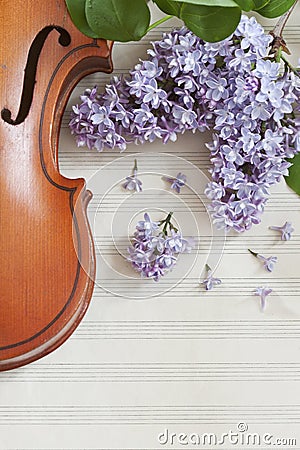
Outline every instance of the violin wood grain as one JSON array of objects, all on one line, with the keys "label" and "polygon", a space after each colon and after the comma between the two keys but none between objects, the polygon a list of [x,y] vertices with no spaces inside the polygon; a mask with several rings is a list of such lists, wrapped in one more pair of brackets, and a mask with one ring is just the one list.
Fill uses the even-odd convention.
[{"label": "violin wood grain", "polygon": [[0,11],[1,36],[0,75],[0,159],[1,163],[0,188],[0,250],[1,258],[0,281],[0,370],[11,369],[33,361],[49,353],[63,343],[77,327],[86,311],[92,294],[95,265],[93,242],[87,218],[86,210],[91,194],[86,188],[84,179],[68,179],[60,174],[57,159],[59,131],[63,112],[72,89],[83,76],[96,71],[111,72],[111,44],[103,40],[93,40],[80,33],[71,22],[63,0],[51,0],[36,3],[29,0],[15,1],[12,8],[10,0],[2,0]]}]

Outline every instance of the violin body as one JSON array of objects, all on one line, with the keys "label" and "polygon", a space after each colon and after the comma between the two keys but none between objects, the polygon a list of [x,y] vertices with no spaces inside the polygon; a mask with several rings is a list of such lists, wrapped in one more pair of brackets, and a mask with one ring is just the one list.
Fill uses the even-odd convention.
[{"label": "violin body", "polygon": [[85,189],[84,179],[68,179],[59,173],[57,153],[60,125],[64,109],[73,87],[83,76],[96,71],[111,72],[111,45],[107,41],[91,39],[80,33],[72,23],[63,0],[49,0],[37,3],[30,0],[16,0],[12,8],[10,0],[2,0],[0,11],[1,36],[0,75],[0,168],[0,251],[1,257],[0,280],[0,370],[11,369],[33,361],[49,353],[65,341],[80,322],[88,306],[92,294],[95,269],[94,248],[86,213],[87,204],[92,194]]}]

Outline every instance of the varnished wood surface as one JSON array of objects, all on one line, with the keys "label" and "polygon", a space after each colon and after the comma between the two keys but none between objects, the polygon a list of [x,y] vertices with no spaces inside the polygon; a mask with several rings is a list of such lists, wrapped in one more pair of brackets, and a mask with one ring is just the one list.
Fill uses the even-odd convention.
[{"label": "varnished wood surface", "polygon": [[[91,195],[85,188],[84,179],[67,179],[59,173],[57,159],[58,135],[63,111],[72,88],[83,76],[95,71],[111,72],[110,47],[106,41],[89,39],[76,30],[69,17],[63,0],[50,0],[37,3],[30,0],[15,1],[12,9],[10,0],[2,0],[0,11],[1,38],[0,73],[0,107],[2,114],[0,121],[0,251],[1,258],[0,281],[0,370],[11,369],[35,360],[55,349],[72,333],[84,315],[93,291],[93,278],[95,273],[93,244],[86,215],[86,208]],[[32,46],[40,32],[47,34],[44,42],[39,41],[41,49],[37,63],[32,101],[28,98],[29,87],[23,91],[24,73],[32,77],[31,59],[37,47]],[[18,124],[8,123],[3,110],[11,111],[11,121],[15,120],[22,109],[21,104],[22,95],[30,106],[27,117]],[[58,40],[63,32],[65,40],[64,45]],[[65,38],[69,33],[71,43]]]}]

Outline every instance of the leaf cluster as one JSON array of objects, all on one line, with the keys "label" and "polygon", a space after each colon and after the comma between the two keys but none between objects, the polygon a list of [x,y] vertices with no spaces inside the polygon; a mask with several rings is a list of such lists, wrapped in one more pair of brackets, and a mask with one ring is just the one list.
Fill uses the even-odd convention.
[{"label": "leaf cluster", "polygon": [[[283,15],[297,0],[186,0],[182,1],[176,0],[152,0],[166,15],[166,19],[175,16],[182,20],[187,27],[203,40],[210,42],[216,42],[226,38],[233,33],[239,22],[242,12],[254,11],[265,17],[273,18]],[[84,34],[93,38],[101,38],[121,42],[138,41],[149,31],[150,21],[150,12],[147,0],[65,0],[72,19],[77,28]]]},{"label": "leaf cluster", "polygon": [[[233,33],[239,22],[243,11],[247,12],[254,11],[267,18],[273,18],[281,16],[294,4],[296,0],[186,0],[182,1],[176,0],[153,0],[160,10],[166,14],[165,19],[175,16],[181,19],[188,29],[204,40],[211,42],[218,42]],[[93,38],[103,38],[109,40],[124,42],[140,40],[149,31],[150,21],[150,12],[147,0],[65,0],[71,17],[77,28],[86,35]]]}]

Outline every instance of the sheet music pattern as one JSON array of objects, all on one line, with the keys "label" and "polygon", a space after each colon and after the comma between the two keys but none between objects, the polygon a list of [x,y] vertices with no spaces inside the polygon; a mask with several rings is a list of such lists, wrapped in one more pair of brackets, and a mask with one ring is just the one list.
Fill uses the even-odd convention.
[{"label": "sheet music pattern", "polygon": [[[227,433],[232,430],[238,433],[269,433],[279,438],[295,438],[285,448],[300,449],[300,276],[300,199],[283,184],[274,187],[261,224],[243,235],[215,236],[212,246],[205,199],[200,200],[188,190],[183,191],[179,199],[168,197],[170,211],[174,208],[183,228],[193,230],[186,218],[187,210],[191,211],[196,222],[203,224],[202,232],[195,235],[197,246],[187,260],[182,259],[183,270],[190,260],[196,261],[191,271],[178,283],[178,273],[174,271],[159,283],[159,288],[148,283],[139,283],[125,271],[121,276],[106,264],[123,268],[122,256],[128,244],[126,220],[134,205],[138,211],[145,207],[145,198],[135,194],[130,203],[124,200],[127,195],[120,190],[107,191],[110,181],[127,176],[132,168],[125,156],[133,158],[136,153],[142,153],[142,172],[161,172],[165,159],[164,153],[171,155],[166,169],[173,175],[181,170],[179,156],[208,174],[209,160],[204,144],[210,135],[182,135],[176,143],[164,146],[158,142],[137,147],[132,144],[122,156],[116,151],[96,152],[77,148],[67,126],[71,107],[85,88],[98,84],[102,89],[111,76],[99,73],[85,78],[75,89],[63,119],[59,159],[61,171],[68,177],[84,176],[89,181],[101,170],[101,182],[93,186],[94,197],[89,207],[90,217],[93,221],[98,269],[95,290],[88,313],[75,333],[62,347],[43,359],[24,368],[0,374],[0,450],[7,450],[149,450],[197,448],[196,444],[182,445],[177,441],[162,444],[157,437],[162,433]],[[158,30],[154,30],[141,42],[114,45],[115,75],[126,73],[145,53],[150,41],[159,39],[161,30],[167,30],[178,22],[173,21]],[[200,279],[205,259],[209,255],[218,264],[216,275],[222,279],[222,285],[211,292],[204,292]],[[300,48],[300,4],[286,29],[285,36],[296,63]],[[273,273],[268,274],[248,251],[248,247],[265,255],[277,255],[279,261]],[[283,224],[287,219],[293,223],[295,231],[291,241],[282,243],[268,227]],[[251,293],[259,285],[270,285],[274,291],[268,298],[265,313],[260,312],[259,299]],[[120,255],[112,245],[111,225],[116,211],[125,232],[114,235]],[[250,448],[227,443],[210,445],[206,442],[202,449]],[[156,208],[158,200],[156,192],[148,191],[147,207]],[[254,443],[251,449],[265,449],[271,446]],[[141,299],[135,301],[129,297],[138,289]],[[153,288],[159,293],[150,299],[145,298]],[[273,442],[273,449],[284,447]],[[243,432],[240,424],[247,426]]]}]

